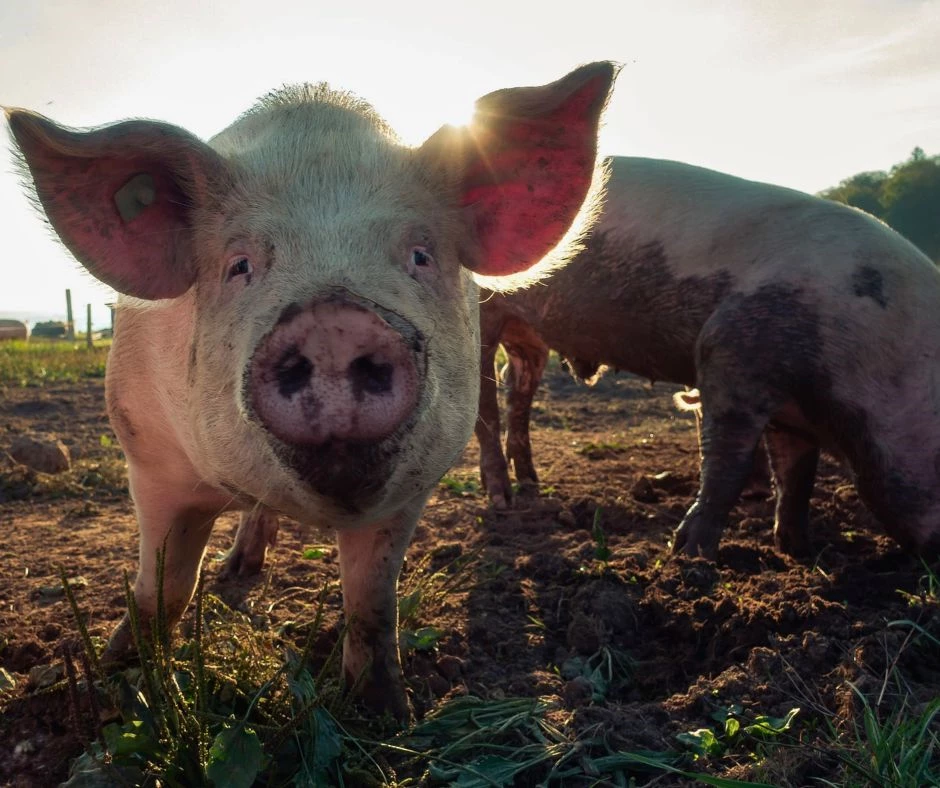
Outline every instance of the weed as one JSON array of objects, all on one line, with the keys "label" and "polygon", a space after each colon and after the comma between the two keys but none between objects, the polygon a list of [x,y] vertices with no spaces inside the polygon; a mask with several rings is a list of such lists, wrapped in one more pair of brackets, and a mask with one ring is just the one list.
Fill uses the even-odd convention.
[{"label": "weed", "polygon": [[467,476],[462,478],[457,476],[445,475],[440,482],[440,486],[446,490],[456,495],[463,497],[471,497],[479,495],[480,491],[480,487],[479,483],[475,478]]},{"label": "weed", "polygon": [[595,544],[594,553],[595,560],[605,563],[610,559],[611,551],[608,546],[608,542],[606,534],[601,525],[601,518],[602,510],[598,507],[594,513],[592,524],[592,538]]},{"label": "weed", "polygon": [[748,751],[755,760],[760,760],[762,756],[759,752],[761,745],[779,736],[789,730],[800,709],[794,707],[783,718],[776,718],[765,715],[757,715],[748,724],[742,724],[742,708],[736,704],[728,707],[718,709],[710,716],[719,724],[718,728],[705,728],[678,734],[676,739],[693,752],[696,759],[704,757],[720,758],[733,749],[738,749],[742,746],[756,748]]},{"label": "weed", "polygon": [[[940,718],[940,698],[935,698],[917,713],[908,708],[907,698],[882,718],[866,697],[854,685],[850,685],[862,704],[861,724],[855,722],[852,727],[851,739],[835,750],[842,767],[842,782],[838,783],[821,780],[823,784],[851,788],[874,785],[890,788],[916,788],[940,785],[940,731],[937,722]],[[838,733],[833,730],[833,738],[838,740]]]},{"label": "weed", "polygon": [[430,572],[430,563],[436,557],[434,553],[430,553],[408,571],[401,584],[398,607],[400,640],[403,650],[432,651],[445,633],[437,628],[429,626],[420,626],[422,608],[429,606],[439,606],[446,597],[452,594],[466,592],[473,584],[473,575],[479,567],[478,555],[474,553],[466,556],[458,555],[437,571]]},{"label": "weed", "polygon": [[580,676],[589,680],[592,690],[592,701],[597,702],[603,701],[612,693],[618,692],[629,683],[633,676],[635,667],[633,661],[627,653],[614,648],[605,646],[589,657],[576,656],[566,661],[561,667],[561,674],[567,681]]}]

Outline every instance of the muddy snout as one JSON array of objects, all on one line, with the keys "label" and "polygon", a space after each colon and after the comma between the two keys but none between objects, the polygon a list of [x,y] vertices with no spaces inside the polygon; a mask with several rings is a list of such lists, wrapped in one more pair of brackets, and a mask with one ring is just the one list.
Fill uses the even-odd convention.
[{"label": "muddy snout", "polygon": [[287,310],[275,327],[258,346],[250,365],[248,385],[253,410],[265,427],[285,444],[297,447],[313,447],[336,442],[375,443],[391,435],[412,414],[419,400],[422,342],[416,330],[407,325],[398,331],[376,312],[356,304],[330,301]]}]

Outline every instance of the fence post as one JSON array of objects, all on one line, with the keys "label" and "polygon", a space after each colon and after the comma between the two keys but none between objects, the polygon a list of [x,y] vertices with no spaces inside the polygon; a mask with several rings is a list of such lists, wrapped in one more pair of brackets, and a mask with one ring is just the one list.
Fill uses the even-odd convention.
[{"label": "fence post", "polygon": [[93,345],[92,336],[92,308],[91,304],[86,304],[86,345],[88,349],[92,349]]},{"label": "fence post", "polygon": [[67,322],[66,327],[66,339],[73,342],[75,338],[75,331],[74,326],[71,293],[70,289],[66,289]]}]

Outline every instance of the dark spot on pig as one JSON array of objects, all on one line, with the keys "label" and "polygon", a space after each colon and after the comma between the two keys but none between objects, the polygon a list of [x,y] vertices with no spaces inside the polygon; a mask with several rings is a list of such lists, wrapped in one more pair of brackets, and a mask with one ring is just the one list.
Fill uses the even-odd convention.
[{"label": "dark spot on pig", "polygon": [[862,265],[855,269],[852,276],[853,291],[856,296],[870,298],[883,308],[887,307],[887,299],[883,290],[884,283],[882,272],[870,266]]},{"label": "dark spot on pig", "polygon": [[298,303],[292,303],[286,307],[276,321],[275,326],[279,326],[292,320],[304,310]]},{"label": "dark spot on pig", "polygon": [[751,293],[735,293],[726,299],[703,329],[698,348],[699,382],[728,393],[726,407],[733,404],[752,413],[767,416],[787,400],[794,399],[811,421],[824,418],[825,410],[817,400],[821,388],[829,389],[828,379],[821,385],[822,351],[819,315],[803,298],[801,289],[783,284],[768,284]]},{"label": "dark spot on pig", "polygon": [[628,243],[610,233],[596,232],[586,240],[585,247],[572,263],[553,274],[550,288],[531,287],[508,296],[485,296],[480,310],[485,324],[516,318],[530,325],[541,339],[564,358],[577,359],[580,367],[589,368],[604,364],[652,379],[693,385],[695,377],[694,345],[703,324],[730,291],[734,280],[727,270],[718,270],[707,276],[677,277],[669,262],[664,243],[656,239],[645,243]]}]

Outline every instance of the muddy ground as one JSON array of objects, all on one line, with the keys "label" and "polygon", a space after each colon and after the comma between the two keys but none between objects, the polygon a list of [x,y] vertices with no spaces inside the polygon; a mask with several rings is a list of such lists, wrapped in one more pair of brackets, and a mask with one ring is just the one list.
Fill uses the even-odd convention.
[{"label": "muddy ground", "polygon": [[[813,501],[814,559],[803,563],[775,553],[772,541],[772,504],[764,494],[741,500],[722,543],[719,562],[669,558],[669,541],[697,487],[698,461],[693,419],[672,409],[670,386],[651,386],[627,375],[610,375],[592,390],[576,386],[556,365],[537,399],[532,439],[542,490],[519,499],[513,512],[493,512],[479,490],[474,441],[431,501],[410,552],[404,579],[427,559],[433,569],[478,550],[472,582],[422,612],[422,622],[444,630],[435,655],[411,654],[405,669],[418,713],[452,694],[544,696],[558,704],[553,719],[573,733],[606,736],[612,747],[634,750],[676,749],[678,733],[714,725],[711,712],[737,703],[747,715],[781,716],[800,706],[795,736],[804,746],[779,749],[757,769],[747,755],[719,764],[724,775],[765,780],[776,785],[801,785],[840,774],[832,756],[812,749],[829,728],[845,731],[859,708],[850,681],[887,713],[906,693],[913,712],[940,693],[940,655],[893,621],[914,620],[937,636],[940,626],[936,603],[919,597],[926,568],[888,539],[864,509],[846,475],[834,463],[823,461]],[[77,582],[77,596],[93,634],[104,637],[124,612],[123,573],[136,565],[136,527],[123,484],[121,458],[104,414],[101,381],[0,391],[0,450],[22,431],[54,431],[70,448],[77,466],[57,483],[41,485],[6,468],[0,510],[0,663],[16,686],[0,692],[0,786],[51,786],[66,777],[69,761],[81,751],[63,692],[36,692],[27,677],[34,666],[53,663],[62,644],[76,636],[67,603],[57,591],[59,565]],[[219,583],[220,556],[230,543],[237,520],[227,515],[218,522],[208,553],[208,590],[249,610],[262,610],[270,626],[305,619],[323,582],[338,579],[335,554],[304,560],[301,548],[329,540],[290,522],[283,525],[265,580]],[[590,686],[560,668],[573,657],[589,657],[605,647],[630,655],[630,668],[602,699],[591,700]],[[611,555],[601,562],[592,530],[597,510]],[[328,624],[337,631],[341,597],[333,593]]]}]

